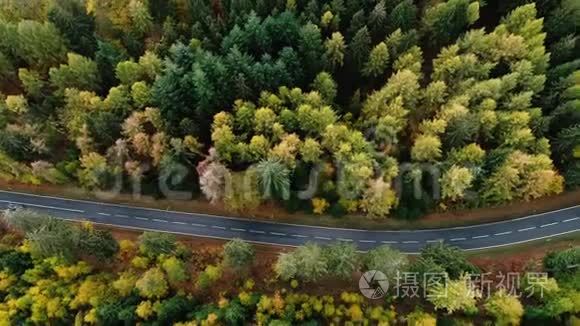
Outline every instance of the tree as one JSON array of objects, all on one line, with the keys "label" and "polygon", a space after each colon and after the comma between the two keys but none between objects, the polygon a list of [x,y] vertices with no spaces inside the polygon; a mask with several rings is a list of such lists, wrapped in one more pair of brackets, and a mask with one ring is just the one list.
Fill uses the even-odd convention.
[{"label": "tree", "polygon": [[364,264],[367,270],[375,270],[380,271],[386,275],[389,280],[395,280],[398,274],[405,272],[409,263],[407,257],[403,254],[387,245],[382,245],[368,251],[364,256],[363,259]]},{"label": "tree", "polygon": [[39,97],[42,93],[45,83],[41,78],[40,74],[38,72],[24,68],[20,68],[18,71],[18,76],[27,94],[33,97]]},{"label": "tree", "polygon": [[203,193],[206,197],[212,203],[216,203],[220,201],[223,197],[226,186],[225,183],[229,172],[226,167],[218,162],[212,162],[201,170],[198,169],[198,173],[201,171],[199,179],[200,187]]},{"label": "tree", "polygon": [[439,3],[431,7],[428,7],[423,18],[423,24],[425,29],[428,33],[428,38],[436,46],[445,45],[454,40],[470,25],[474,23],[479,17],[479,4],[477,1],[470,4],[469,0],[450,0],[445,2]]},{"label": "tree", "polygon": [[421,135],[417,137],[411,151],[411,155],[414,161],[435,161],[440,158],[442,154],[441,147],[441,142],[438,136],[432,135]]},{"label": "tree", "polygon": [[223,252],[223,261],[226,266],[232,268],[236,270],[241,270],[250,267],[254,259],[255,254],[252,246],[248,243],[240,239],[235,238],[224,245]]},{"label": "tree", "polygon": [[65,57],[66,51],[65,43],[58,31],[51,23],[47,22],[42,23],[30,20],[21,20],[16,27],[17,37],[16,35],[15,53],[31,67],[38,68],[42,70],[59,63]]},{"label": "tree", "polygon": [[522,317],[524,313],[524,309],[518,297],[508,294],[507,295],[503,289],[494,293],[487,301],[484,306],[489,315],[494,317],[496,324],[502,326],[519,325]]},{"label": "tree", "polygon": [[295,278],[307,281],[315,281],[326,275],[328,272],[328,266],[322,248],[316,244],[312,243],[306,243],[308,244],[296,248],[293,252],[280,254],[274,268],[278,276],[285,281]]},{"label": "tree", "polygon": [[564,250],[558,251],[554,251],[550,252],[544,257],[543,261],[543,265],[546,271],[550,272],[555,278],[559,280],[564,278],[575,273],[574,266],[580,264],[580,248],[570,248]]},{"label": "tree", "polygon": [[148,231],[144,231],[139,237],[139,248],[140,252],[150,257],[154,258],[162,254],[171,254],[176,248],[176,240],[175,236],[169,233],[154,232]]},{"label": "tree", "polygon": [[438,283],[429,289],[430,296],[427,298],[434,305],[436,310],[445,309],[448,313],[452,313],[456,311],[461,311],[466,312],[471,311],[476,308],[476,301],[477,291],[474,291],[469,285],[470,280],[468,276],[463,276],[456,280],[448,280],[446,284]]},{"label": "tree", "polygon": [[407,316],[407,325],[410,326],[436,326],[437,322],[436,318],[430,314],[420,311],[415,311]]},{"label": "tree", "polygon": [[373,48],[373,49],[370,53],[368,60],[365,65],[362,71],[363,75],[371,77],[377,77],[384,73],[388,66],[389,60],[389,52],[387,47],[385,43],[381,42]]},{"label": "tree", "polygon": [[391,208],[395,206],[398,200],[395,191],[391,189],[390,184],[384,181],[382,177],[369,182],[369,186],[363,195],[360,205],[363,210],[370,216],[375,217],[383,217],[387,216]]},{"label": "tree", "polygon": [[441,270],[446,271],[450,279],[458,279],[465,273],[473,273],[477,272],[477,268],[468,261],[465,256],[459,248],[440,243],[435,244],[430,244],[424,247],[421,251],[420,259],[415,263],[413,265],[411,269],[417,272],[419,269],[426,270],[424,268],[420,268],[422,263],[434,268],[431,270],[427,270],[425,271],[433,273]]},{"label": "tree", "polygon": [[175,286],[182,282],[186,281],[188,278],[187,270],[185,264],[179,259],[173,256],[163,259],[161,265],[167,276],[167,279],[171,285]]},{"label": "tree", "polygon": [[471,171],[465,167],[461,167],[453,165],[443,175],[440,179],[442,191],[442,199],[449,199],[455,201],[463,198],[467,189],[471,187],[474,177]]},{"label": "tree", "polygon": [[394,31],[400,28],[403,33],[416,27],[417,21],[417,8],[412,0],[405,0],[397,4],[394,9],[390,12],[388,20],[389,24],[389,31]]},{"label": "tree", "polygon": [[137,63],[133,61],[124,61],[118,63],[115,69],[115,74],[117,78],[122,84],[126,85],[130,85],[143,79],[144,73],[142,66]]},{"label": "tree", "polygon": [[168,285],[164,274],[162,270],[156,267],[155,267],[148,270],[142,275],[140,279],[136,281],[135,286],[138,290],[141,296],[152,299],[159,299],[163,297],[167,294],[168,290]]},{"label": "tree", "polygon": [[104,260],[113,258],[119,250],[119,246],[117,242],[110,231],[106,230],[96,230],[91,226],[89,227],[84,227],[79,229],[77,237],[78,237],[79,249],[80,253],[92,256],[98,259]]},{"label": "tree", "polygon": [[258,176],[258,182],[261,189],[263,198],[267,199],[274,198],[280,198],[286,201],[290,196],[290,171],[280,160],[262,160],[255,168]]},{"label": "tree", "polygon": [[333,275],[346,280],[350,279],[353,273],[358,269],[359,261],[359,256],[355,245],[348,243],[338,243],[324,247],[324,254],[327,264],[328,271]]},{"label": "tree", "polygon": [[83,155],[80,160],[81,162],[81,169],[79,172],[79,182],[85,187],[91,189],[104,189],[109,186],[117,174],[118,170],[108,165],[106,158],[95,152],[91,152],[86,155]]},{"label": "tree", "polygon": [[344,62],[344,55],[346,48],[343,36],[340,32],[334,32],[331,37],[331,38],[326,40],[324,44],[325,48],[324,59],[326,65],[329,69],[333,70],[342,66]]},{"label": "tree", "polygon": [[337,94],[337,85],[330,74],[326,72],[320,72],[316,77],[311,85],[312,89],[320,93],[325,102],[329,104],[333,103]]},{"label": "tree", "polygon": [[356,67],[358,68],[362,67],[364,63],[368,60],[371,49],[371,39],[370,34],[367,27],[365,25],[355,34],[349,46],[350,53],[354,62]]}]

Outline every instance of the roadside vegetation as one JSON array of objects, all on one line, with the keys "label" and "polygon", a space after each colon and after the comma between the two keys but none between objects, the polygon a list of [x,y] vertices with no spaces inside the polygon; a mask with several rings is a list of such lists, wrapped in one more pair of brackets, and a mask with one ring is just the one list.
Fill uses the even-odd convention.
[{"label": "roadside vegetation", "polygon": [[[341,243],[325,246],[310,244],[263,259],[250,244],[234,239],[213,252],[202,246],[189,247],[169,234],[146,232],[133,239],[114,239],[110,231],[100,230],[89,223],[72,224],[28,211],[12,211],[3,216],[0,243],[0,325],[46,324],[105,325],[296,325],[363,325],[433,325],[437,322],[467,325],[483,323],[498,325],[518,325],[522,322],[553,325],[567,322],[580,312],[580,287],[578,270],[570,267],[580,263],[580,248],[572,247],[549,253],[540,265],[514,272],[548,272],[542,284],[523,281],[514,288],[494,280],[490,295],[479,296],[466,282],[468,276],[484,272],[488,266],[475,266],[456,248],[440,244],[428,246],[416,257],[408,257],[387,246],[382,246],[365,253],[358,253],[351,244]],[[358,278],[366,270],[377,270],[384,273],[391,285],[385,297],[375,300],[365,298],[358,290]],[[427,283],[396,282],[397,276],[413,272],[445,273],[449,278]],[[402,291],[417,291],[418,296],[404,296]],[[422,293],[430,293],[433,297],[425,298]],[[513,291],[523,291],[520,298]]]},{"label": "roadside vegetation", "polygon": [[[130,0],[111,1],[39,0],[2,2],[0,12],[0,179],[29,184],[76,184],[88,190],[134,191],[159,197],[167,196],[168,189],[184,191],[241,215],[267,205],[316,214],[363,215],[379,219],[389,216],[413,219],[435,210],[484,207],[553,195],[580,186],[580,62],[577,32],[580,13],[578,1],[566,0],[532,3],[496,1],[327,0],[249,1]],[[297,195],[311,184],[308,197]],[[396,195],[395,181],[399,181],[401,197]]]}]

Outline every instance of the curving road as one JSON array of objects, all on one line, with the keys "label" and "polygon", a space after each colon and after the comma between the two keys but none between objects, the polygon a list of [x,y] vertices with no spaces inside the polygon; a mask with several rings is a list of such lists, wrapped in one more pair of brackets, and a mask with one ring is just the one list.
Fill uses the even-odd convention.
[{"label": "curving road", "polygon": [[0,209],[7,208],[9,204],[16,204],[24,207],[44,212],[59,218],[78,221],[89,220],[95,223],[130,229],[163,231],[177,234],[218,239],[229,239],[237,237],[251,242],[287,246],[296,246],[312,240],[323,244],[339,241],[355,243],[362,251],[383,244],[388,244],[406,253],[417,253],[425,244],[442,241],[457,246],[465,250],[474,250],[499,247],[562,235],[580,231],[580,205],[505,221],[470,226],[438,229],[390,231],[345,229],[279,223],[194,213],[179,212],[62,198],[21,193],[0,190]]}]

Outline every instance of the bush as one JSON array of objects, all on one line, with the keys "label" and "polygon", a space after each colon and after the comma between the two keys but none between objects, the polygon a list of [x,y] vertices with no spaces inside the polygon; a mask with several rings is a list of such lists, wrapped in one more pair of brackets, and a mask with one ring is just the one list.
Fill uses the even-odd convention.
[{"label": "bush", "polygon": [[329,211],[330,215],[336,218],[339,218],[344,216],[347,214],[347,210],[344,207],[344,206],[337,202],[331,205]]}]

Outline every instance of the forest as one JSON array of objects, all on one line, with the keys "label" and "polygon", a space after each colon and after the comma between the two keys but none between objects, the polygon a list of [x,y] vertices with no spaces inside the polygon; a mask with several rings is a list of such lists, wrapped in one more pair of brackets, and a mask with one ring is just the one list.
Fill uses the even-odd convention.
[{"label": "forest", "polygon": [[[337,216],[360,213],[377,219],[393,215],[413,219],[435,209],[483,207],[550,196],[580,186],[580,48],[579,44],[580,2],[573,0],[538,1],[402,0],[0,0],[0,180],[29,184],[76,184],[88,190],[113,189],[120,179],[122,192],[139,182],[141,193],[163,197],[158,180],[170,180],[171,189],[186,191],[236,212],[250,211],[269,201],[291,212],[300,210]],[[297,195],[309,186],[312,174],[318,177],[309,199]],[[433,167],[440,173],[435,179],[428,176]],[[418,186],[423,196],[409,195]],[[395,189],[396,178],[403,180],[400,189]],[[435,186],[440,187],[440,196],[433,196]]]},{"label": "forest", "polygon": [[[145,232],[131,239],[116,240],[111,233],[88,222],[74,224],[26,210],[7,212],[0,222],[0,325],[170,325],[183,326],[214,325],[398,325],[421,326],[450,325],[575,325],[580,308],[580,275],[568,266],[580,263],[580,248],[566,248],[548,253],[541,261],[510,273],[541,272],[543,276],[536,279],[522,277],[521,282],[493,284],[493,292],[484,294],[485,287],[469,287],[470,274],[483,273],[488,266],[477,266],[470,262],[461,250],[442,243],[426,246],[418,257],[410,258],[385,244],[361,254],[352,243],[337,243],[323,246],[309,243],[266,260],[258,259],[262,254],[255,247],[239,239],[234,239],[211,251],[205,246],[188,246],[173,235],[166,233]],[[385,298],[377,300],[367,299],[353,286],[363,270],[383,270],[391,285]],[[445,273],[448,278],[433,282],[394,281],[404,273]],[[411,291],[417,285],[417,296],[400,294]]]}]

